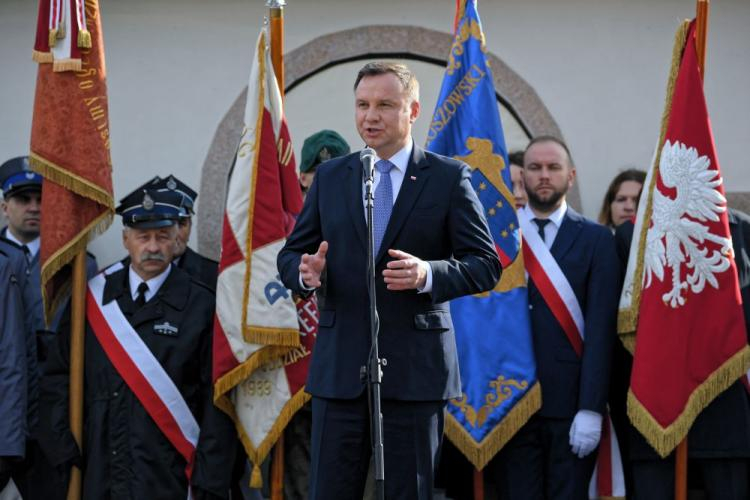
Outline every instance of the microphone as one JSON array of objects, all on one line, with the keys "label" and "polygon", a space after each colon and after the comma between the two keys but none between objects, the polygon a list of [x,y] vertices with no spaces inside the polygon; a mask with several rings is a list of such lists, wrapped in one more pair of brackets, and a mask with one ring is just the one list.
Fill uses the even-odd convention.
[{"label": "microphone", "polygon": [[365,181],[370,183],[374,182],[374,171],[375,153],[372,148],[367,147],[362,149],[360,153],[360,160],[363,164],[365,179]]},{"label": "microphone", "polygon": [[365,201],[368,207],[372,207],[374,199],[373,187],[374,183],[374,173],[375,153],[372,148],[366,147],[360,151],[360,161],[362,162],[364,170],[365,192]]}]

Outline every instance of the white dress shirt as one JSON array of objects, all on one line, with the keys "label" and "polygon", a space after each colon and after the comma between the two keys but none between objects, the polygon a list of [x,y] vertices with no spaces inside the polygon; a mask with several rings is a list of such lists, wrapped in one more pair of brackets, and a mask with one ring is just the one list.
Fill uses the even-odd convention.
[{"label": "white dress shirt", "polygon": [[[144,282],[148,285],[148,289],[145,294],[145,301],[148,302],[156,294],[167,278],[170,272],[172,265],[170,264],[162,273]],[[135,271],[131,264],[129,267],[129,280],[130,290],[133,301],[137,300],[138,294],[138,287],[144,281]]]},{"label": "white dress shirt", "polygon": [[40,237],[38,237],[28,243],[24,243],[17,239],[9,229],[5,233],[7,239],[18,245],[22,247],[27,247],[29,251],[29,260],[31,260],[36,256],[39,251],[40,247]]},{"label": "white dress shirt", "polygon": [[[567,210],[567,204],[564,199],[561,206],[545,218],[550,221],[543,229],[545,237],[544,236],[544,241],[547,247],[551,248],[553,244],[563,220],[565,214]],[[519,217],[523,217],[538,229],[538,226],[534,220],[537,216],[533,211],[528,204],[518,210]],[[538,217],[542,219],[546,217]]]}]

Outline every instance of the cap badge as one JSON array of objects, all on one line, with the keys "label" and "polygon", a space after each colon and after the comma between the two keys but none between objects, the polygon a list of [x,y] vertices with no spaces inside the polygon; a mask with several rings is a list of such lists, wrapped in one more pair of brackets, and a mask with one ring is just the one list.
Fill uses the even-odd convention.
[{"label": "cap badge", "polygon": [[170,178],[167,183],[167,185],[168,189],[173,190],[174,190],[177,188],[177,184],[174,179]]},{"label": "cap badge", "polygon": [[142,205],[145,210],[152,210],[154,207],[154,201],[148,193],[147,192],[144,196],[143,200]]},{"label": "cap badge", "polygon": [[320,151],[318,155],[318,157],[321,162],[325,161],[330,160],[332,156],[330,152],[328,151],[326,147],[323,147]]}]

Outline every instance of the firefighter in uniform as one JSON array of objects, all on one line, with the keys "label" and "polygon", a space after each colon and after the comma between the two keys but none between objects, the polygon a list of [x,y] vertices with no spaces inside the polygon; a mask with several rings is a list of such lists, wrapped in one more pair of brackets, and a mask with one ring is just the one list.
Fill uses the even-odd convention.
[{"label": "firefighter in uniform", "polygon": [[55,348],[51,349],[41,384],[41,428],[47,453],[58,468],[69,471],[72,465],[83,465],[83,499],[175,499],[188,497],[188,489],[195,500],[228,498],[230,474],[236,438],[232,421],[214,405],[211,375],[212,329],[214,310],[214,295],[210,288],[172,264],[183,197],[179,193],[139,188],[122,200],[116,212],[123,217],[123,242],[130,260],[118,262],[90,280],[86,315],[83,450],[78,450],[69,428],[68,417],[70,340],[68,314],[64,316]]}]

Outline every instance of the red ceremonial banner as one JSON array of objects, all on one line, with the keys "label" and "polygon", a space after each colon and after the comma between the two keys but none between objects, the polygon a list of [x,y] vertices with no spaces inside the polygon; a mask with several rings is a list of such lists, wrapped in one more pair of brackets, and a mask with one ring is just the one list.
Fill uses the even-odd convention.
[{"label": "red ceremonial banner", "polygon": [[642,283],[638,308],[635,349],[630,392],[628,398],[628,412],[633,423],[660,454],[665,457],[686,435],[695,418],[713,399],[741,376],[750,364],[750,351],[747,344],[738,280],[729,231],[726,200],[698,65],[695,41],[695,21],[690,24],[674,86],[665,135],[658,151],[648,190],[639,255],[643,255],[634,278]]},{"label": "red ceremonial banner", "polygon": [[[69,264],[77,253],[83,251],[90,240],[109,226],[114,214],[105,60],[99,7],[96,0],[72,3],[80,8],[87,22],[90,43],[72,44],[80,58],[79,70],[73,71],[53,64],[52,52],[39,64],[33,115],[30,151],[30,166],[44,177],[41,217],[41,275],[46,317],[50,318],[59,301],[69,286]],[[40,7],[40,26],[48,21],[41,14],[50,13]],[[57,43],[71,45],[69,38],[64,38]],[[50,5],[45,0],[40,0],[40,5]]]}]

